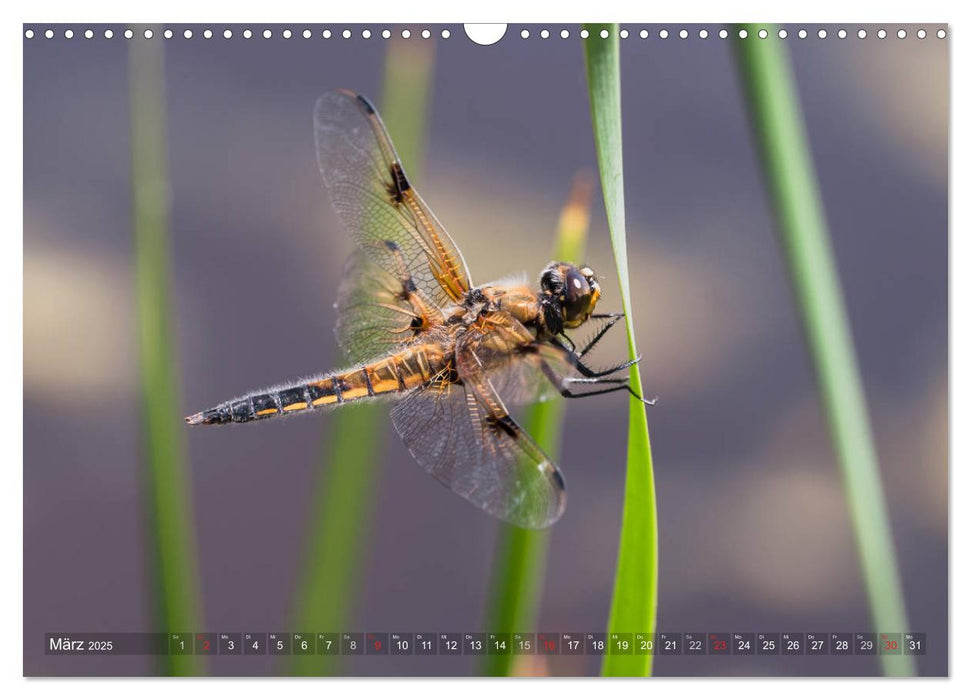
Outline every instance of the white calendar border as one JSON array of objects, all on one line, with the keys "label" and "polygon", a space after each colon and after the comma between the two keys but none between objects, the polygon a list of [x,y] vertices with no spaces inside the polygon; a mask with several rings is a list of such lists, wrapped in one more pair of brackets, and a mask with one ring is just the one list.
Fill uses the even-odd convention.
[{"label": "white calendar border", "polygon": [[[168,0],[163,4],[92,0],[82,3],[51,0],[3,9],[3,51],[2,92],[12,104],[2,111],[3,133],[8,142],[0,187],[4,217],[2,293],[5,327],[18,329],[0,342],[0,365],[8,392],[22,385],[22,237],[15,235],[23,220],[22,162],[8,154],[22,154],[22,62],[20,24],[24,22],[91,21],[157,22],[162,19],[179,21],[274,22],[298,19],[308,22],[516,21],[562,23],[593,19],[622,19],[628,22],[731,22],[756,20],[786,22],[920,22],[952,22],[952,130],[951,229],[964,235],[951,235],[951,358],[961,358],[951,366],[951,426],[971,423],[971,371],[966,358],[971,357],[971,263],[967,200],[953,194],[969,191],[969,139],[960,124],[971,124],[968,36],[971,26],[960,3],[936,0],[850,5],[844,0],[814,0],[799,7],[768,1],[645,3],[599,0],[595,7],[577,2],[557,2],[555,15],[545,6],[528,7],[520,0],[497,0],[472,6],[443,0],[413,3],[373,0],[367,3],[303,2],[243,6],[239,3]],[[313,683],[302,679],[263,679],[256,682],[204,679],[180,680],[177,688],[164,685],[165,681],[97,680],[22,680],[22,609],[7,605],[3,610],[2,683],[19,696],[65,698],[78,691],[123,699],[135,692],[147,698],[170,697],[173,692],[220,692],[225,682],[239,698],[261,697],[284,691],[277,683]],[[329,679],[327,688],[291,687],[285,692],[456,693],[471,699],[493,697],[495,693],[521,695],[554,692],[567,699],[601,691],[592,679],[553,679],[554,686],[538,685],[536,680],[412,680],[393,683],[386,679],[358,680]],[[825,681],[825,686],[781,680],[732,680],[732,690],[754,698],[780,696],[806,698],[822,692],[868,693],[861,683],[880,683],[881,698],[908,697],[930,690],[913,684],[934,683],[934,690],[944,695],[967,697],[970,673],[963,663],[950,663],[952,682],[909,680],[905,682],[847,680]],[[22,411],[2,424],[3,444],[21,458],[5,460],[7,482],[3,490],[3,562],[18,561],[20,567],[0,578],[4,600],[23,600]],[[971,590],[968,571],[969,493],[966,467],[971,462],[971,431],[951,430],[951,463],[965,467],[951,470],[951,542],[961,542],[961,549],[952,546],[951,590]],[[642,686],[638,680],[610,680],[613,692],[639,695],[650,692],[714,692],[709,680],[692,680],[664,690]],[[960,631],[971,628],[966,597],[951,596],[950,646]]]}]

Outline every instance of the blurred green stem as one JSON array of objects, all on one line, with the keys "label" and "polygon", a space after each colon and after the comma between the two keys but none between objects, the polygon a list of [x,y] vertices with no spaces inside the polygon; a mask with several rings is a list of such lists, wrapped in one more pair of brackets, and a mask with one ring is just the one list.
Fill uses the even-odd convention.
[{"label": "blurred green stem", "polygon": [[[628,430],[627,468],[622,523],[614,588],[607,633],[654,633],[656,623],[658,564],[657,508],[651,448],[645,404],[631,396]],[[627,331],[629,358],[637,358],[630,291],[624,195],[620,73],[618,26],[614,24],[585,24],[591,36],[584,43],[593,128],[605,206],[616,265]],[[645,676],[651,674],[653,656],[609,654],[603,658],[602,674],[606,676]],[[643,395],[639,367],[635,364],[630,370],[630,386],[636,394]],[[600,38],[605,30],[608,37]]]},{"label": "blurred green stem", "polygon": [[[535,629],[540,594],[542,587],[550,530],[534,531],[502,523],[499,532],[493,568],[490,599],[485,626],[491,632],[502,633],[527,632]],[[591,182],[581,174],[576,177],[569,199],[561,212],[553,252],[553,259],[582,263],[585,253],[591,194]],[[554,462],[558,461],[562,422],[565,406],[560,396],[528,407],[524,417],[523,427]],[[483,656],[483,673],[492,676],[505,676],[511,674],[516,656],[495,654]]]},{"label": "blurred green stem", "polygon": [[[749,110],[795,298],[814,365],[818,388],[834,450],[840,465],[873,621],[878,632],[908,632],[908,623],[887,508],[860,375],[842,293],[788,55],[773,26],[744,25],[749,38],[734,40]],[[912,675],[916,671],[912,656],[879,655],[885,675]],[[759,29],[767,28],[769,39],[757,39]]]},{"label": "blurred green stem", "polygon": [[[178,391],[179,376],[175,355],[169,304],[168,186],[165,123],[166,106],[163,47],[161,41],[135,38],[129,42],[130,138],[132,153],[133,222],[142,433],[142,456],[145,469],[145,493],[155,589],[155,603],[158,624],[164,632],[197,633],[199,612],[193,514],[184,455],[182,414]],[[175,655],[160,658],[165,672],[176,676],[203,672],[200,657]]]},{"label": "blurred green stem", "polygon": [[[357,405],[346,407],[327,416],[326,454],[323,458],[312,510],[305,564],[295,603],[294,632],[346,632],[352,620],[363,577],[364,556],[368,550],[369,533],[382,461],[382,449],[387,431],[387,407],[378,405]],[[434,44],[430,41],[417,42],[393,39],[387,45],[384,93],[379,109],[410,180],[420,182],[421,161],[424,150],[425,127],[434,63]],[[331,675],[339,671],[339,656],[307,656],[291,657],[291,668],[296,675]]]}]

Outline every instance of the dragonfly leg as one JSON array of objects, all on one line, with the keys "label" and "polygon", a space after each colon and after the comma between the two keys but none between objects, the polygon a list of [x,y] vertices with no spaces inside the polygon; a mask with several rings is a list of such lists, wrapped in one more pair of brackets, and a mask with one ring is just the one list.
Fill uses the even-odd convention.
[{"label": "dragonfly leg", "polygon": [[602,370],[594,370],[585,364],[581,359],[581,355],[568,348],[557,338],[552,338],[549,342],[555,347],[560,350],[566,360],[583,376],[589,378],[596,378],[605,377],[632,366],[640,361],[640,357],[624,362],[612,367]]},{"label": "dragonfly leg", "polygon": [[604,314],[595,314],[590,317],[594,319],[608,319],[594,336],[578,351],[574,342],[564,333],[560,335],[569,343],[569,350],[575,352],[579,358],[594,348],[594,347],[604,336],[620,319],[624,317],[624,313],[608,313]]},{"label": "dragonfly leg", "polygon": [[604,318],[608,319],[604,325],[582,349],[577,353],[578,357],[582,357],[594,347],[604,336],[620,319],[624,317],[624,313],[612,313],[608,314],[603,314],[595,315],[591,318]]},{"label": "dragonfly leg", "polygon": [[[626,391],[644,404],[653,406],[658,401],[656,397],[649,400],[645,399],[634,391],[629,384],[629,377],[615,378],[594,377],[564,378],[557,373],[545,360],[542,364],[543,372],[564,398],[580,398],[610,393],[617,391]],[[570,389],[569,384],[600,385],[610,385],[581,392]]]}]

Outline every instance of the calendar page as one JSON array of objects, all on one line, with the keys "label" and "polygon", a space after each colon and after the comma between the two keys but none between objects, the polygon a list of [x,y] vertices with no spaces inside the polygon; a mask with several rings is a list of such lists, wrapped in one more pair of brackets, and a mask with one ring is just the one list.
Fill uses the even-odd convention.
[{"label": "calendar page", "polygon": [[949,25],[943,24],[325,24],[70,24],[23,24],[23,675],[28,676],[749,676],[948,676]]}]

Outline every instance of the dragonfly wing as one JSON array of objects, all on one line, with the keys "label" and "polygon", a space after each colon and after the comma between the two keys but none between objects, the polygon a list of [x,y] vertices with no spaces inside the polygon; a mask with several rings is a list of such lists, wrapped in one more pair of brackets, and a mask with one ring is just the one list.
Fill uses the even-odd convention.
[{"label": "dragonfly wing", "polygon": [[345,266],[337,298],[338,320],[336,330],[339,345],[351,360],[360,361],[381,356],[420,333],[441,323],[443,319],[442,311],[419,289],[412,289],[407,286],[408,273],[401,265],[383,266],[376,263],[372,254],[360,247],[351,256]]},{"label": "dragonfly wing", "polygon": [[[504,360],[488,371],[489,380],[497,394],[501,396],[506,406],[519,406],[548,401],[560,395],[557,389],[543,373],[538,355]],[[562,364],[563,372],[572,370],[564,363],[557,363]]]},{"label": "dragonfly wing", "polygon": [[[388,135],[376,111],[364,97],[340,90],[326,93],[316,103],[314,117],[318,165],[339,216],[370,264],[386,271],[395,282],[402,308],[414,307],[410,297],[418,296],[422,304],[442,308],[460,300],[472,285],[462,255],[448,234],[409,182]],[[345,277],[345,295],[362,302],[369,292],[365,284],[371,279],[361,278],[359,291],[348,288],[355,281]],[[398,319],[385,321],[388,326]]]},{"label": "dragonfly wing", "polygon": [[537,343],[532,333],[517,320],[505,312],[491,312],[486,317],[486,330],[474,338],[474,354],[483,371],[488,378],[494,392],[500,396],[506,405],[517,406],[548,400],[559,395],[558,387],[554,385],[548,372],[561,379],[575,377],[576,371],[568,362],[564,353],[546,343]]},{"label": "dragonfly wing", "polygon": [[463,364],[475,362],[471,348],[457,352],[456,360],[463,383],[433,382],[413,391],[391,410],[393,423],[409,449],[423,468],[448,488],[494,516],[521,527],[537,530],[552,525],[564,512],[566,501],[565,484],[560,472],[527,433],[511,418],[491,385],[479,369],[471,368],[468,376],[462,374]]}]

